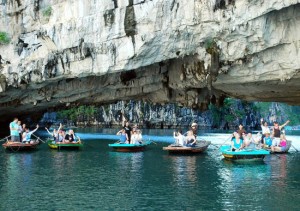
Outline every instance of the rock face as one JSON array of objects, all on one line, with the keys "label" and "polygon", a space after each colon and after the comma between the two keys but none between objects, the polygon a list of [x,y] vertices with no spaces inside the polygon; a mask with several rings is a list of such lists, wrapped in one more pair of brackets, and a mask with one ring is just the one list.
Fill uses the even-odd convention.
[{"label": "rock face", "polygon": [[51,107],[76,106],[82,104],[102,104],[131,99],[162,103],[175,102],[185,106],[200,109],[206,109],[209,103],[220,105],[227,96],[248,100],[286,102],[290,104],[300,104],[300,0],[181,0],[105,0],[97,1],[75,0],[3,0],[0,4],[0,30],[10,35],[10,44],[0,45],[0,114],[4,119],[16,115],[41,112]]}]

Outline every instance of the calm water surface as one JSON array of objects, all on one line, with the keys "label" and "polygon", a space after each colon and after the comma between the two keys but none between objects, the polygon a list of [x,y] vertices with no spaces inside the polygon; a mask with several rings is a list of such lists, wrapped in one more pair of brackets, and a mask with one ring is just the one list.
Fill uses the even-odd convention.
[{"label": "calm water surface", "polygon": [[[251,210],[299,210],[300,196],[300,154],[292,150],[289,154],[267,156],[263,162],[253,163],[239,163],[225,161],[215,146],[210,146],[207,153],[196,156],[172,156],[162,150],[162,147],[173,141],[170,130],[157,130],[143,131],[146,139],[155,140],[156,144],[150,145],[147,151],[136,153],[121,153],[111,151],[107,145],[114,142],[115,136],[102,134],[115,133],[115,130],[107,130],[77,129],[78,133],[85,142],[84,149],[77,151],[64,151],[50,150],[46,144],[42,144],[38,150],[30,153],[11,153],[1,150],[0,155],[0,210]],[[224,143],[230,134],[222,134],[204,133],[201,137],[211,141],[215,144]],[[289,139],[293,140],[293,145],[300,150],[300,136],[290,134]]]}]

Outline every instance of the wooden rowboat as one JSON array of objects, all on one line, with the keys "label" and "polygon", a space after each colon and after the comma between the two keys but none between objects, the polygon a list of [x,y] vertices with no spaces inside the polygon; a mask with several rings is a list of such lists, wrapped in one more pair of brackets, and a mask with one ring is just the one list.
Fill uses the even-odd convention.
[{"label": "wooden rowboat", "polygon": [[231,146],[222,146],[220,149],[221,152],[225,159],[230,160],[254,160],[252,161],[259,160],[263,160],[265,156],[270,154],[270,152],[264,149],[245,149],[238,151],[231,151]]},{"label": "wooden rowboat", "polygon": [[163,150],[167,151],[172,154],[193,154],[205,152],[208,147],[211,143],[210,141],[199,141],[195,147],[192,147],[180,146],[172,144],[166,147],[163,147]]},{"label": "wooden rowboat", "polygon": [[33,143],[29,143],[15,142],[8,141],[1,145],[7,150],[16,152],[19,151],[28,151],[36,149],[39,144],[39,141],[34,141]]},{"label": "wooden rowboat", "polygon": [[83,147],[83,143],[81,141],[69,143],[61,142],[56,142],[52,140],[47,140],[47,142],[48,146],[52,149],[81,149],[79,148]]},{"label": "wooden rowboat", "polygon": [[151,144],[147,142],[146,143],[138,144],[125,144],[119,143],[109,144],[108,146],[114,150],[118,152],[137,152],[144,151],[146,149],[147,145]]}]

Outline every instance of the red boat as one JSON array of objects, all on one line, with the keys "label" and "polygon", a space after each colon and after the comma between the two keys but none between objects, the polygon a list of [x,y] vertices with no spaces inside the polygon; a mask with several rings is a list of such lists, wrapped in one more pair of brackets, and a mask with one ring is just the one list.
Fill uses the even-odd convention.
[{"label": "red boat", "polygon": [[40,142],[36,141],[29,143],[14,142],[8,141],[1,145],[7,150],[16,152],[19,151],[28,151],[36,149],[39,144],[39,143]]}]

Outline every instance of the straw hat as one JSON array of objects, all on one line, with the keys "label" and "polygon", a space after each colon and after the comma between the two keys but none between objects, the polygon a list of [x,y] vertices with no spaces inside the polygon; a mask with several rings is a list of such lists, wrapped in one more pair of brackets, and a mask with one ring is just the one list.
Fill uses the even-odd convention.
[{"label": "straw hat", "polygon": [[198,126],[197,123],[192,123],[191,127],[196,126],[197,127]]}]

